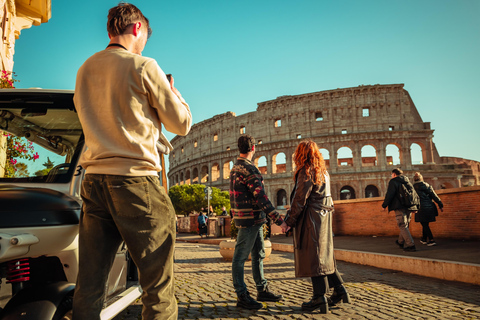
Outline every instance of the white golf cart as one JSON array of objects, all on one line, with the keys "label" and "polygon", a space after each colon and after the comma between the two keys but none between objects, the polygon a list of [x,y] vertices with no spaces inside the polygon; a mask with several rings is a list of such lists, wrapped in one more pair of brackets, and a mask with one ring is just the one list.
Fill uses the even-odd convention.
[{"label": "white golf cart", "polygon": [[[0,320],[33,319],[44,320],[71,319],[72,300],[78,268],[78,225],[81,206],[80,187],[85,172],[77,162],[84,149],[82,129],[73,105],[73,91],[30,89],[1,89],[0,95]],[[141,295],[135,265],[131,262],[125,246],[120,246],[108,282],[108,296],[101,314],[102,319],[110,319],[126,308]]]}]

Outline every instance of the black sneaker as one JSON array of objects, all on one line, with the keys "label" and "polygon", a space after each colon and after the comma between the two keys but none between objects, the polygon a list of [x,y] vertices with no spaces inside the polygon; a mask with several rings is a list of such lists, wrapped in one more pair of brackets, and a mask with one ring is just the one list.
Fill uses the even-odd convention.
[{"label": "black sneaker", "polygon": [[250,296],[248,291],[237,297],[237,307],[241,307],[242,308],[255,310],[263,308],[263,304],[258,302]]},{"label": "black sneaker", "polygon": [[426,245],[427,244],[427,240],[425,239],[420,239],[420,243]]},{"label": "black sneaker", "polygon": [[263,291],[258,291],[257,296],[257,300],[260,301],[269,301],[276,302],[280,301],[283,297],[282,295],[276,295],[273,293],[269,291],[268,286],[266,286]]},{"label": "black sneaker", "polygon": [[395,242],[402,250],[404,248],[404,244],[399,242],[398,240],[395,240]]},{"label": "black sneaker", "polygon": [[430,240],[427,244],[427,246],[436,246],[437,245],[435,241],[434,240]]},{"label": "black sneaker", "polygon": [[416,251],[416,247],[415,246],[411,246],[409,247],[405,247],[404,250],[406,252],[414,252]]}]

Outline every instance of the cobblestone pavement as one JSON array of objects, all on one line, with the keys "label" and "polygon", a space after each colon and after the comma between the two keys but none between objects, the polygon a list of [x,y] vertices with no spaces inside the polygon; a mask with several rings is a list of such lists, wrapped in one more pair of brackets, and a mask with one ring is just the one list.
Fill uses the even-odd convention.
[{"label": "cobblestone pavement", "polygon": [[[269,281],[269,286],[272,291],[282,294],[285,299],[279,303],[265,302],[263,309],[255,311],[246,310],[236,307],[236,298],[231,279],[231,262],[224,261],[220,255],[218,246],[192,243],[177,243],[175,270],[176,295],[178,303],[179,319],[480,319],[480,286],[439,280],[411,275],[405,273],[352,264],[338,261],[338,269],[344,279],[352,300],[352,304],[341,304],[331,309],[328,315],[323,315],[316,311],[309,313],[303,312],[300,307],[302,302],[309,300],[311,293],[311,282],[305,278],[299,279],[294,277],[293,253],[289,253],[274,251],[264,264],[266,277]],[[114,320],[126,320],[141,319],[141,302],[139,301],[117,316]],[[251,263],[247,262],[245,268],[246,283],[253,297],[257,296],[251,273]]]}]

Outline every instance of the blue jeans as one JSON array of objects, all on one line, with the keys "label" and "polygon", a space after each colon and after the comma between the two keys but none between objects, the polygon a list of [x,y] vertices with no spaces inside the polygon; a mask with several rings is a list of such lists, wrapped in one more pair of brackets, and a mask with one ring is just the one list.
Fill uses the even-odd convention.
[{"label": "blue jeans", "polygon": [[129,252],[138,269],[140,282],[142,289],[143,319],[154,320],[177,319],[177,305],[174,293],[173,263],[175,236],[175,219],[174,210],[169,197],[156,176],[133,177],[93,174],[87,174],[82,184],[81,194],[83,201],[82,213],[79,228],[79,269],[73,304],[73,320],[98,320],[105,298],[107,277],[114,261],[115,253],[123,240],[126,244]]},{"label": "blue jeans", "polygon": [[261,291],[267,286],[267,281],[264,277],[263,266],[263,261],[265,257],[265,251],[263,235],[263,224],[244,228],[239,228],[237,238],[234,254],[232,261],[232,269],[233,285],[238,296],[239,296],[248,291],[244,279],[244,264],[251,252],[253,278],[256,284],[257,290]]}]

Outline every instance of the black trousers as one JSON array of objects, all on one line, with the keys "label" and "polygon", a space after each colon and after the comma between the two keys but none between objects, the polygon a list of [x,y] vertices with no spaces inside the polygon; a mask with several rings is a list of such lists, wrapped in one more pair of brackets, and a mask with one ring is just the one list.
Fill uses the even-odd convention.
[{"label": "black trousers", "polygon": [[421,222],[422,228],[422,239],[426,241],[427,239],[429,240],[433,240],[433,235],[429,226],[429,222]]},{"label": "black trousers", "polygon": [[343,280],[340,274],[339,274],[338,270],[334,270],[336,271],[332,274],[321,276],[311,277],[313,288],[313,292],[314,296],[320,296],[326,294],[327,290],[327,288],[334,288],[343,284]]}]

